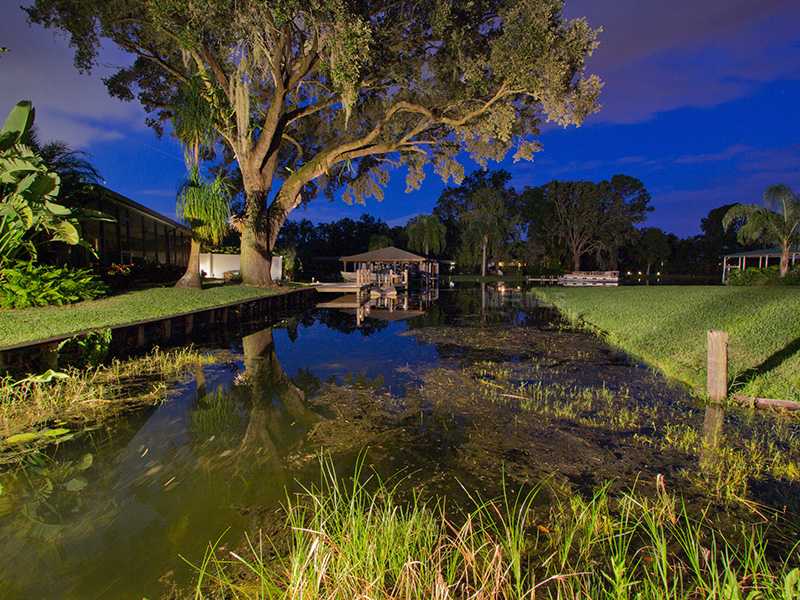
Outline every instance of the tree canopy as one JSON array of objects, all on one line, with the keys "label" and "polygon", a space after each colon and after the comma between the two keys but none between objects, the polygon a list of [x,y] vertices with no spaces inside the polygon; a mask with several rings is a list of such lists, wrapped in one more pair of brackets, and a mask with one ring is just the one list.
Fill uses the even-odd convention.
[{"label": "tree canopy", "polygon": [[123,3],[100,0],[36,0],[27,10],[30,21],[68,32],[77,68],[87,72],[97,63],[100,46],[106,38],[136,58],[105,80],[112,95],[127,100],[137,98],[149,113],[148,122],[159,130],[174,108],[181,86],[197,77],[214,116],[214,127],[240,169],[246,198],[242,234],[242,272],[247,283],[269,284],[268,260],[287,214],[319,190],[346,186],[345,200],[359,202],[370,196],[380,198],[391,168],[405,165],[407,189],[420,187],[428,163],[443,180],[463,178],[462,157],[469,156],[483,166],[514,151],[515,160],[529,158],[540,148],[535,136],[546,119],[563,126],[578,124],[598,108],[600,79],[585,74],[585,61],[597,46],[597,32],[583,19],[565,20],[561,0],[478,0],[471,2],[392,0],[269,0],[127,0]]},{"label": "tree canopy", "polygon": [[429,215],[420,215],[413,218],[407,223],[406,228],[409,248],[417,252],[422,252],[425,256],[441,254],[445,250],[447,229],[435,214]]}]

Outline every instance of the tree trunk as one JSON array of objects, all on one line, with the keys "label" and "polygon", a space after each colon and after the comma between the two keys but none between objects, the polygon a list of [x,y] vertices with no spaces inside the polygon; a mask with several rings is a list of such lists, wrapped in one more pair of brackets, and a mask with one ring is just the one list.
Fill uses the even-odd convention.
[{"label": "tree trunk", "polygon": [[243,284],[262,287],[271,287],[273,283],[270,272],[271,264],[271,251],[268,246],[268,242],[261,233],[248,225],[243,230],[241,236],[241,247],[240,268]]},{"label": "tree trunk", "polygon": [[573,271],[580,271],[581,267],[581,254],[579,250],[573,248]]},{"label": "tree trunk", "polygon": [[182,277],[175,285],[176,288],[191,288],[202,289],[202,279],[199,266],[200,242],[192,238],[191,243],[189,257],[186,271]]},{"label": "tree trunk", "polygon": [[481,272],[481,276],[484,277],[486,276],[486,269],[487,265],[486,264],[487,258],[486,256],[487,252],[488,238],[484,234],[482,241],[482,253]]},{"label": "tree trunk", "polygon": [[241,233],[240,262],[240,273],[244,284],[262,287],[269,287],[273,284],[270,271],[271,263],[271,249],[268,238],[259,230],[262,225],[262,216],[265,210],[265,193],[260,190],[245,190],[246,197],[245,220]]},{"label": "tree trunk", "polygon": [[780,264],[780,277],[784,277],[789,273],[789,269],[790,244],[788,241],[783,243]]}]

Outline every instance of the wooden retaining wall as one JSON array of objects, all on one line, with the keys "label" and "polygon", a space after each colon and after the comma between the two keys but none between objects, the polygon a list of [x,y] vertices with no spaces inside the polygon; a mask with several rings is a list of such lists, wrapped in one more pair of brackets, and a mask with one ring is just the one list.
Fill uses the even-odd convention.
[{"label": "wooden retaining wall", "polygon": [[[223,342],[266,327],[277,322],[281,319],[309,308],[315,304],[316,291],[309,287],[290,291],[277,295],[237,302],[206,309],[200,309],[156,319],[134,322],[112,327],[111,334],[110,354],[114,356],[124,356],[143,352],[155,346],[166,347],[196,343]],[[38,369],[57,368],[58,345],[65,340],[89,334],[96,330],[86,331],[0,349],[0,369],[11,371],[32,372]]]}]

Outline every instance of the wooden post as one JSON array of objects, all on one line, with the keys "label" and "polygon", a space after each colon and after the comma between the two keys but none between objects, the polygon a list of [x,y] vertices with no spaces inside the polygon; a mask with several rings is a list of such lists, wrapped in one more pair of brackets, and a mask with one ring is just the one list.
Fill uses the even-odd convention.
[{"label": "wooden post", "polygon": [[141,348],[141,347],[145,346],[146,340],[146,334],[144,325],[139,325],[137,331],[137,347]]},{"label": "wooden post", "polygon": [[41,346],[42,365],[47,369],[58,370],[58,360],[59,358],[58,343],[52,343]]},{"label": "wooden post", "polygon": [[185,320],[185,334],[190,336],[193,330],[194,316],[194,315],[190,314],[191,315],[186,315]]},{"label": "wooden post", "polygon": [[707,336],[707,391],[709,398],[712,402],[719,402],[724,400],[727,396],[728,372],[728,333],[723,331],[709,330]]},{"label": "wooden post", "polygon": [[163,340],[169,340],[171,337],[172,324],[170,319],[163,320],[162,329]]}]

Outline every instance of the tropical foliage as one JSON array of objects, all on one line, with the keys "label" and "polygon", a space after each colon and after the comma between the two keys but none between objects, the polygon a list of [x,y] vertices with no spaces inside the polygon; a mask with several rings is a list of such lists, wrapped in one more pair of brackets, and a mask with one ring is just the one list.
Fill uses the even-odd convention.
[{"label": "tropical foliage", "polygon": [[726,214],[723,221],[726,228],[739,224],[738,237],[741,242],[761,242],[767,244],[777,244],[781,251],[780,276],[785,277],[789,272],[789,260],[792,247],[800,243],[800,197],[787,186],[782,184],[770,186],[764,193],[763,202],[765,206],[740,204],[734,205]]},{"label": "tropical foliage", "polygon": [[87,185],[103,183],[99,172],[89,159],[88,154],[82,151],[73,149],[66,143],[62,141],[53,141],[42,143],[39,139],[35,126],[28,132],[23,141],[28,146],[39,156],[50,171],[55,173],[59,176],[60,182],[58,198],[60,203],[74,209],[82,204]]},{"label": "tropical foliage", "polygon": [[0,275],[0,307],[20,309],[37,306],[62,305],[98,298],[106,294],[107,288],[90,269],[77,269],[47,265],[39,265],[30,261],[18,261],[13,264],[5,264]]},{"label": "tropical foliage", "polygon": [[48,242],[63,242],[70,245],[81,244],[80,226],[75,212],[57,202],[61,183],[59,175],[50,169],[42,158],[23,142],[34,122],[34,110],[30,102],[24,101],[19,103],[11,110],[0,133],[0,195],[2,199],[0,206],[0,268],[4,268],[9,262],[22,257],[35,258],[37,254],[37,244]]},{"label": "tropical foliage", "polygon": [[483,165],[514,152],[515,159],[529,159],[540,148],[536,137],[545,119],[562,125],[579,124],[598,108],[599,78],[585,75],[585,62],[597,46],[597,33],[584,19],[565,19],[561,0],[490,0],[479,2],[380,0],[374,2],[217,0],[128,1],[122,4],[98,0],[36,0],[27,10],[31,21],[70,33],[77,68],[91,70],[104,37],[137,57],[105,80],[112,94],[127,101],[137,97],[150,113],[149,122],[157,128],[170,116],[182,85],[196,78],[213,113],[213,125],[240,170],[245,199],[242,221],[242,271],[246,284],[270,284],[268,262],[283,224],[292,211],[322,188],[346,186],[345,199],[358,202],[369,196],[381,197],[392,167],[407,167],[407,188],[418,189],[429,163],[444,180],[463,178],[462,157],[470,156]]},{"label": "tropical foliage", "polygon": [[411,250],[422,252],[425,256],[432,255],[439,255],[444,251],[446,243],[446,228],[435,214],[429,215],[421,215],[413,218],[406,224],[406,231],[408,238],[408,245]]}]

